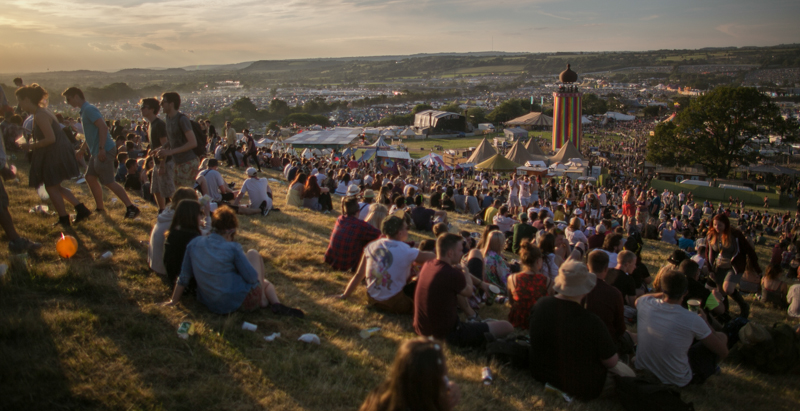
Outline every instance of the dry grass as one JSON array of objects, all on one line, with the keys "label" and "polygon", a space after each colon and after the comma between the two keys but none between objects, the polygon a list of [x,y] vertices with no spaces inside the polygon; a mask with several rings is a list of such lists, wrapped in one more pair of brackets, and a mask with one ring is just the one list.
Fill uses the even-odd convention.
[{"label": "dry grass", "polygon": [[[351,275],[329,270],[322,257],[335,217],[283,206],[286,186],[272,183],[282,212],[263,217],[241,217],[240,241],[245,248],[256,248],[264,258],[268,277],[285,303],[306,310],[306,320],[277,317],[267,310],[247,314],[213,315],[188,295],[176,309],[156,305],[168,298],[167,287],[146,266],[146,251],[139,242],[146,241],[156,211],[152,206],[143,207],[142,221],[124,221],[122,205],[110,205],[108,215],[95,217],[70,231],[80,240],[80,252],[68,262],[57,257],[53,246],[61,231],[50,226],[55,217],[29,214],[28,209],[40,201],[32,189],[14,184],[6,185],[12,200],[11,212],[21,233],[47,245],[37,256],[31,257],[29,270],[16,264],[0,283],[0,410],[112,409],[339,410],[356,409],[368,392],[383,379],[401,341],[413,337],[410,317],[384,315],[366,308],[363,290],[347,302],[329,297],[342,291]],[[523,372],[494,364],[495,385],[480,385],[480,372],[486,358],[473,351],[447,349],[451,379],[461,384],[463,395],[462,409],[621,410],[615,400],[599,400],[586,404],[570,404],[544,394],[542,387]],[[701,387],[686,388],[684,397],[700,405],[698,409],[747,409],[766,410],[795,408],[800,398],[800,384],[796,377],[771,377],[725,363],[722,374]],[[646,259],[653,270],[669,251],[664,245],[647,242]],[[764,322],[787,321],[785,314],[755,306],[753,315]],[[182,320],[194,322],[198,333],[185,341],[178,338],[175,331]],[[508,309],[496,305],[480,311],[484,318],[505,318]],[[317,333],[323,342],[319,347],[295,341],[303,333]],[[384,329],[370,340],[360,340],[358,330],[379,325]],[[256,333],[241,330],[242,320],[259,325]],[[278,331],[283,336],[270,344],[262,337]],[[109,249],[115,253],[110,260],[99,260],[98,256]],[[241,182],[241,176],[224,171],[226,179]],[[76,189],[81,199],[90,199],[84,186]],[[0,261],[12,259],[3,247]],[[768,249],[759,247],[760,254],[768,259]],[[425,237],[413,233],[415,241]]]}]

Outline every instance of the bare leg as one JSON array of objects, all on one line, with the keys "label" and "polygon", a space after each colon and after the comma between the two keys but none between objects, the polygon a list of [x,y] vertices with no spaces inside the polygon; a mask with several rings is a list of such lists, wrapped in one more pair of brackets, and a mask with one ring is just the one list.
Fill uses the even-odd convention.
[{"label": "bare leg", "polygon": [[64,200],[61,193],[59,184],[54,186],[45,187],[45,188],[56,211],[59,217],[63,217],[68,215],[65,207]]},{"label": "bare leg", "polygon": [[132,203],[128,196],[126,191],[120,184],[116,182],[109,183],[105,186],[114,193],[123,203],[127,207],[132,205]]},{"label": "bare leg", "polygon": [[166,200],[161,194],[155,193],[153,195],[155,199],[157,206],[159,210],[163,210],[164,209],[166,205]]},{"label": "bare leg", "polygon": [[59,185],[58,187],[60,190],[61,194],[65,200],[74,206],[76,206],[81,203],[80,202],[74,195],[71,190]]},{"label": "bare leg", "polygon": [[265,279],[263,261],[259,253],[255,250],[251,249],[246,254],[247,259],[257,272],[259,281],[261,282],[264,293],[261,300],[261,306],[266,307],[271,304],[281,304],[277,296],[275,288],[270,282]]},{"label": "bare leg", "polygon": [[99,211],[104,209],[103,196],[102,188],[96,176],[86,175],[85,178],[88,185],[96,203],[96,207]]}]

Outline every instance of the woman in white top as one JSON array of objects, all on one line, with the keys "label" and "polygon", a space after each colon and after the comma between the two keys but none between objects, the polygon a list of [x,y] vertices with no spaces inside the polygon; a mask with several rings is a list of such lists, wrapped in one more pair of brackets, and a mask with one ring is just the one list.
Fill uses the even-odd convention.
[{"label": "woman in white top", "polygon": [[343,197],[347,195],[347,189],[349,185],[350,181],[350,175],[348,174],[344,174],[337,187],[335,194]]},{"label": "woman in white top", "polygon": [[580,224],[580,220],[578,217],[574,217],[570,220],[570,224],[565,230],[565,236],[571,246],[575,247],[574,246],[579,243],[584,243],[588,248],[588,239],[585,234],[581,230]]}]

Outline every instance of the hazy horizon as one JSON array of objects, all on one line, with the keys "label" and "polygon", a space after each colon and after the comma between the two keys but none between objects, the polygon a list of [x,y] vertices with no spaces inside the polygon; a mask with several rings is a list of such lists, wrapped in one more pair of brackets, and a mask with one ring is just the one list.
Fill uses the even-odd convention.
[{"label": "hazy horizon", "polygon": [[414,2],[399,0],[274,0],[267,4],[252,0],[232,0],[223,4],[209,0],[66,0],[56,3],[39,0],[8,0],[0,17],[0,36],[5,40],[0,46],[0,73],[22,73],[82,70],[115,71],[128,68],[173,68],[200,65],[236,64],[248,61],[400,55],[493,51],[533,53],[550,52],[643,51],[665,49],[699,49],[709,47],[773,46],[800,42],[800,30],[795,21],[800,12],[800,1],[766,0],[760,2],[711,0],[705,1],[678,0],[667,2],[620,0],[602,3],[585,0],[499,0],[491,4],[474,0],[423,0]]}]

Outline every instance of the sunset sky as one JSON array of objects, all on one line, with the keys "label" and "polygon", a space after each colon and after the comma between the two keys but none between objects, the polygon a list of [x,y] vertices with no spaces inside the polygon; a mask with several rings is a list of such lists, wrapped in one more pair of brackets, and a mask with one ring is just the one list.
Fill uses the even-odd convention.
[{"label": "sunset sky", "polygon": [[642,0],[638,1],[546,0],[221,0],[2,0],[0,16],[0,73],[15,73],[85,69],[110,71],[138,67],[181,67],[199,64],[225,64],[256,60],[481,51],[534,52],[677,49],[730,46],[764,46],[800,42],[800,0]]}]

